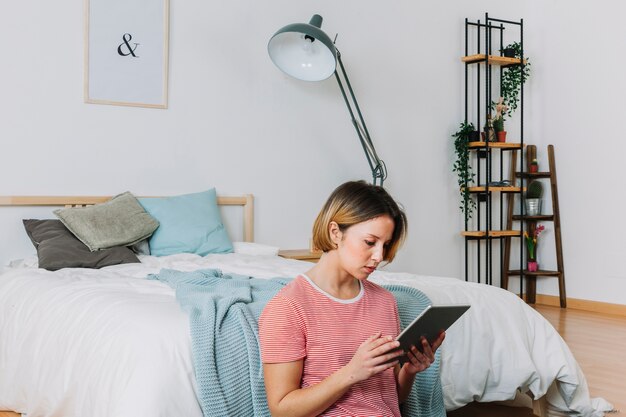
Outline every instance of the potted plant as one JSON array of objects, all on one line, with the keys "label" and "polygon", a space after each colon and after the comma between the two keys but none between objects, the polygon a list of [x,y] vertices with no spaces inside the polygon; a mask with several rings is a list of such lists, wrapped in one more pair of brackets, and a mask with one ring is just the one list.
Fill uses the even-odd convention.
[{"label": "potted plant", "polygon": [[506,140],[506,133],[507,133],[504,129],[504,120],[502,116],[498,117],[496,117],[493,122],[493,126],[495,131],[498,142],[505,142]]},{"label": "potted plant", "polygon": [[515,49],[509,46],[502,48],[500,51],[502,55],[502,56],[511,58],[515,57]]},{"label": "potted plant", "polygon": [[466,223],[471,216],[473,211],[476,207],[476,202],[470,197],[469,186],[474,180],[475,175],[473,172],[469,156],[469,141],[476,129],[472,123],[462,122],[457,132],[453,134],[456,159],[453,165],[452,171],[457,173],[457,179],[461,195],[461,202],[460,209],[464,214]]},{"label": "potted plant", "polygon": [[536,158],[535,158],[530,162],[529,171],[531,173],[537,173],[538,171],[538,162]]},{"label": "potted plant", "polygon": [[536,272],[538,269],[538,265],[536,256],[537,254],[537,239],[539,235],[546,228],[542,225],[538,223],[533,231],[532,238],[527,231],[524,231],[524,237],[526,242],[527,250],[527,268],[528,272]]},{"label": "potted plant", "polygon": [[[530,75],[530,63],[527,57],[524,57],[524,62],[519,65],[513,65],[503,68],[502,73],[500,94],[508,105],[508,107],[504,114],[510,117],[517,108],[519,100],[519,94],[521,89],[521,85],[526,82]],[[505,49],[510,49],[514,51],[514,57],[521,59],[522,51],[520,42],[515,42],[506,46]]]},{"label": "potted plant", "polygon": [[543,194],[543,185],[540,181],[536,180],[531,180],[527,187],[525,202],[526,208],[526,214],[529,216],[538,216],[541,212],[541,198]]},{"label": "potted plant", "polygon": [[504,102],[504,98],[501,96],[495,106],[496,113],[493,121],[493,125],[496,135],[498,142],[506,142],[506,133],[507,133],[504,129],[504,114],[508,111],[508,106]]}]

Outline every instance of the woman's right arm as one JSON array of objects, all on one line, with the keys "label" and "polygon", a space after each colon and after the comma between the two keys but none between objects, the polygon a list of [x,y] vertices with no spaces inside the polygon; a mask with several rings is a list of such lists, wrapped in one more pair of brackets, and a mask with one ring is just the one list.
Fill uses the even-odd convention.
[{"label": "woman's right arm", "polygon": [[285,363],[264,363],[263,367],[268,404],[272,417],[300,417],[317,416],[336,402],[355,384],[396,365],[398,360],[392,360],[403,353],[401,351],[388,353],[399,345],[390,336],[382,337],[380,333],[373,335],[363,342],[349,363],[332,374],[317,384],[304,388],[300,388],[304,359]]}]

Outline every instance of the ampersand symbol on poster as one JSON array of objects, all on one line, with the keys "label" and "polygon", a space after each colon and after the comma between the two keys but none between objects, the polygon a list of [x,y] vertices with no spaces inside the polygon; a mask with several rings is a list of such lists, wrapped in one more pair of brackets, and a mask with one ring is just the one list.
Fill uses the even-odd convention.
[{"label": "ampersand symbol on poster", "polygon": [[[126,33],[122,36],[123,42],[123,43],[118,46],[117,51],[120,56],[127,56],[132,55],[132,56],[137,58],[138,57],[135,53],[135,51],[140,44],[138,43],[134,43],[134,47],[132,47],[129,43],[132,39],[132,35],[128,34],[130,33]],[[126,54],[122,49],[122,48],[125,44],[126,48]]]}]

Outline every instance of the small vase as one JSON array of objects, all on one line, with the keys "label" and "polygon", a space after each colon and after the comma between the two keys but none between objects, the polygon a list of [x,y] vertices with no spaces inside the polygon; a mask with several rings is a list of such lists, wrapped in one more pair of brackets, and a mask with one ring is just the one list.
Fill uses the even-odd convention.
[{"label": "small vase", "polygon": [[529,260],[527,263],[527,268],[528,272],[537,272],[538,268],[538,264],[536,260]]},{"label": "small vase", "polygon": [[506,136],[507,132],[505,131],[499,131],[498,130],[497,135],[498,142],[506,142]]}]

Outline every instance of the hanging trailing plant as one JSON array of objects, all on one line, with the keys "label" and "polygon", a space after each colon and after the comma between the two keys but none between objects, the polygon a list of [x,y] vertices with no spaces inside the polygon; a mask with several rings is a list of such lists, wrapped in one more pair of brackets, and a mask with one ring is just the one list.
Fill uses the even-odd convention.
[{"label": "hanging trailing plant", "polygon": [[[506,115],[510,117],[517,108],[522,84],[526,82],[530,75],[530,62],[526,56],[524,65],[513,65],[505,67],[502,71],[502,78],[500,90],[500,94],[503,98],[508,107]],[[514,57],[521,58],[522,54],[521,43],[515,42],[508,45],[503,49],[510,49],[514,51]],[[492,103],[492,110],[494,107],[496,103]]]},{"label": "hanging trailing plant", "polygon": [[470,183],[473,183],[475,175],[472,168],[470,161],[469,149],[468,145],[470,136],[476,129],[472,123],[462,122],[457,132],[453,134],[456,159],[453,165],[452,171],[457,173],[457,179],[461,195],[461,201],[460,210],[464,213],[466,222],[471,218],[473,212],[476,207],[476,203],[471,197],[469,190]]}]

